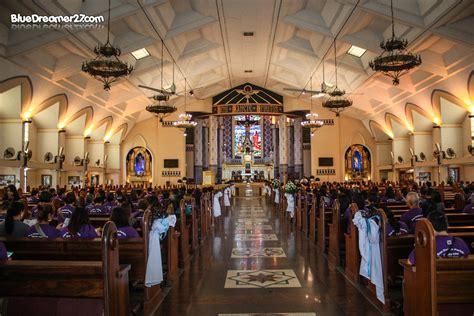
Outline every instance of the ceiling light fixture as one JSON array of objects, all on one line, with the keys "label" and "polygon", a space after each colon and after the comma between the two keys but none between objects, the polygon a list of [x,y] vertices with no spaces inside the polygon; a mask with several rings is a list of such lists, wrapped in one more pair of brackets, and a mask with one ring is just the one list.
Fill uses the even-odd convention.
[{"label": "ceiling light fixture", "polygon": [[[176,107],[166,102],[170,99],[168,94],[163,94],[158,96],[159,98],[153,98],[155,102],[145,108],[147,111],[154,114],[160,118],[161,123],[165,117],[176,111]],[[163,91],[163,79],[164,57],[164,42],[162,39],[161,60],[161,90],[158,91]]]},{"label": "ceiling light fixture", "polygon": [[173,126],[179,128],[184,129],[184,133],[186,136],[186,129],[190,128],[194,128],[197,126],[197,122],[192,120],[192,115],[186,113],[187,97],[186,89],[187,83],[187,79],[185,78],[184,99],[184,113],[183,113],[179,115],[178,120],[173,122]]},{"label": "ceiling light fixture", "polygon": [[336,42],[336,38],[334,41],[334,47],[335,69],[335,85],[334,89],[328,92],[330,97],[322,103],[322,106],[332,112],[339,116],[341,112],[352,105],[352,100],[345,97],[345,91],[338,88],[337,69],[337,65]]},{"label": "ceiling light fixture", "polygon": [[366,52],[366,49],[353,45],[352,45],[346,53],[359,58]]},{"label": "ceiling light fixture", "polygon": [[150,56],[150,54],[145,47],[140,49],[136,50],[131,53],[136,60],[139,60],[144,58]]},{"label": "ceiling light fixture", "polygon": [[411,69],[421,65],[422,61],[420,55],[416,55],[405,50],[408,44],[407,40],[403,38],[396,38],[394,29],[393,0],[390,1],[391,9],[392,34],[391,38],[381,43],[380,46],[383,50],[382,54],[369,62],[369,66],[376,72],[381,72],[392,79],[393,85],[398,85],[400,81],[399,78]]},{"label": "ceiling light fixture", "polygon": [[[312,135],[313,135],[315,131],[322,127],[324,125],[324,121],[320,119],[318,119],[319,115],[317,113],[313,112],[313,108],[312,97],[310,99],[310,111],[312,111],[308,114],[306,114],[306,120],[301,122],[301,126],[304,128],[308,128],[310,130],[311,134]],[[312,87],[312,76],[310,79],[310,89],[313,90]]]},{"label": "ceiling light fixture", "polygon": [[110,31],[110,19],[111,1],[109,0],[108,3],[108,15],[107,38],[105,45],[98,45],[94,50],[96,57],[92,60],[84,62],[82,66],[82,70],[103,83],[106,91],[110,90],[110,85],[120,78],[129,75],[133,70],[133,66],[129,65],[118,58],[121,54],[120,48],[116,47],[111,44],[109,39]]}]

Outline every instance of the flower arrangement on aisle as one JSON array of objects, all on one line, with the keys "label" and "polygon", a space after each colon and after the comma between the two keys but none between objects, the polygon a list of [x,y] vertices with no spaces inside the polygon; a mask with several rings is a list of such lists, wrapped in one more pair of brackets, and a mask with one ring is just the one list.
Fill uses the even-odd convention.
[{"label": "flower arrangement on aisle", "polygon": [[274,179],[273,182],[273,188],[275,189],[279,189],[281,184],[280,185],[280,181],[278,179]]},{"label": "flower arrangement on aisle", "polygon": [[294,195],[297,191],[297,187],[292,181],[288,181],[284,187],[285,191],[285,197],[287,201],[287,207],[286,211],[291,214],[290,215],[293,220],[295,207],[294,199]]},{"label": "flower arrangement on aisle", "polygon": [[295,194],[297,191],[297,187],[292,181],[288,181],[285,186],[285,193],[291,194]]}]

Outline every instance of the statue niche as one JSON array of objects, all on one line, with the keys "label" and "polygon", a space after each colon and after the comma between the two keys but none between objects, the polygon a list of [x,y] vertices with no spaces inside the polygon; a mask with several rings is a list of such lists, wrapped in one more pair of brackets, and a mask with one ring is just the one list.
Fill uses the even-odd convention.
[{"label": "statue niche", "polygon": [[152,181],[152,158],[151,154],[147,148],[141,147],[135,147],[128,152],[126,160],[127,179],[127,183],[136,184],[143,184]]},{"label": "statue niche", "polygon": [[371,156],[368,148],[363,145],[359,144],[355,144],[350,146],[347,150],[345,154],[345,180],[370,180],[371,170]]}]

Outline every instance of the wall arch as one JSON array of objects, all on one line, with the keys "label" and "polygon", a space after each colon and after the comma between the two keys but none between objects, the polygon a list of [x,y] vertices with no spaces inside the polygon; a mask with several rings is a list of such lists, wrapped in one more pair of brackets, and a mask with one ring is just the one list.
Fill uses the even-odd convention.
[{"label": "wall arch", "polygon": [[[393,114],[388,112],[389,113],[385,113],[385,123],[387,127],[394,137],[406,137],[410,131],[406,126],[405,122],[400,118],[397,116]],[[400,125],[401,129],[402,130],[396,130],[393,125],[393,121],[394,121]]]},{"label": "wall arch", "polygon": [[31,115],[26,115],[30,108],[33,95],[33,86],[31,80],[28,76],[16,76],[0,81],[0,93],[2,93],[19,86],[21,87],[21,105],[20,112],[22,116],[25,115],[29,117]]},{"label": "wall arch", "polygon": [[413,114],[414,111],[424,117],[431,122],[433,122],[433,116],[425,110],[419,106],[413,103],[407,102],[405,106],[405,116],[408,124],[412,127],[415,132],[416,130],[416,125],[414,121]]},{"label": "wall arch", "polygon": [[345,180],[368,180],[372,179],[373,160],[373,156],[371,151],[369,147],[365,145],[361,144],[352,144],[347,147],[344,152],[344,164]]},{"label": "wall arch", "polygon": [[373,120],[370,120],[369,123],[370,130],[372,134],[376,141],[386,141],[388,137],[389,138],[392,138],[393,136],[388,133],[388,131],[377,122]]},{"label": "wall arch", "polygon": [[59,103],[59,114],[58,121],[60,122],[65,121],[68,108],[68,99],[66,94],[57,94],[45,100],[35,108],[30,110],[32,116],[41,112],[47,109],[57,103]]},{"label": "wall arch", "polygon": [[93,119],[93,115],[94,113],[92,105],[84,108],[78,111],[70,117],[66,117],[64,124],[64,125],[68,123],[72,122],[77,119],[84,115],[86,115],[86,119],[85,126],[89,126],[91,123]]},{"label": "wall arch", "polygon": [[127,151],[125,158],[125,178],[127,183],[132,184],[144,184],[146,185],[152,182],[153,178],[153,167],[154,161],[152,153],[147,147],[143,146],[135,146]]},{"label": "wall arch", "polygon": [[432,91],[431,98],[431,103],[434,114],[438,116],[441,120],[442,122],[443,118],[441,116],[441,98],[443,98],[449,101],[453,104],[458,106],[466,110],[467,111],[469,111],[469,106],[464,102],[463,101],[453,94],[444,90],[439,89],[435,89]]}]

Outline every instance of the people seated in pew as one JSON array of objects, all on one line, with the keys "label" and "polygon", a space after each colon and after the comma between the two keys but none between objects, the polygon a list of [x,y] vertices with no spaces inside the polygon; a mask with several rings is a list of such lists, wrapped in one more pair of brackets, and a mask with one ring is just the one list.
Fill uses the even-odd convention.
[{"label": "people seated in pew", "polygon": [[10,202],[7,200],[5,200],[0,202],[0,221],[3,221],[5,218],[7,211],[8,207],[10,206]]},{"label": "people seated in pew", "polygon": [[64,199],[65,205],[58,210],[58,218],[59,222],[63,223],[64,222],[67,227],[67,223],[71,218],[75,210],[76,197],[73,191],[67,193]]},{"label": "people seated in pew", "polygon": [[[436,210],[443,211],[443,213],[445,209],[445,205],[442,199],[441,195],[439,191],[432,191],[431,194],[430,203],[432,207],[432,210]],[[424,214],[424,215],[426,218],[428,214]]]},{"label": "people seated in pew", "polygon": [[136,238],[140,237],[139,233],[136,230],[130,223],[130,212],[126,209],[121,207],[117,207],[112,210],[110,220],[114,222],[117,228],[117,234],[118,238]]},{"label": "people seated in pew", "polygon": [[52,212],[53,210],[51,205],[39,205],[36,214],[36,224],[30,227],[27,233],[27,237],[36,238],[57,238],[61,236],[60,231],[50,224],[52,217]]},{"label": "people seated in pew", "polygon": [[[434,210],[428,214],[428,219],[432,224],[435,231],[436,237],[436,254],[438,258],[455,258],[466,257],[471,253],[468,246],[463,239],[457,237],[449,236],[448,231],[448,221],[447,217],[445,213],[439,210]],[[415,249],[409,255],[408,260],[412,265],[416,265]]]},{"label": "people seated in pew", "polygon": [[463,210],[464,213],[473,214],[474,214],[474,193],[472,193],[470,199],[470,203],[465,206]]},{"label": "people seated in pew", "polygon": [[117,206],[116,201],[115,203],[115,198],[113,193],[109,193],[107,196],[107,200],[106,201],[103,205],[103,208],[106,210],[107,214],[110,214],[113,208]]},{"label": "people seated in pew", "polygon": [[14,186],[16,185],[9,184],[6,189],[6,193],[4,196],[4,201],[5,199],[11,202],[18,201],[20,200],[20,196],[16,187]]},{"label": "people seated in pew", "polygon": [[415,229],[416,222],[423,218],[423,214],[422,210],[419,205],[420,202],[418,193],[414,192],[409,192],[406,197],[406,202],[409,209],[401,216],[400,221],[404,223],[408,228],[408,233],[414,233]]},{"label": "people seated in pew", "polygon": [[7,250],[4,243],[0,241],[0,263],[5,261],[8,260],[8,255]]},{"label": "people seated in pew", "polygon": [[67,226],[62,228],[60,232],[62,238],[93,238],[100,237],[99,230],[96,230],[91,224],[87,210],[83,207],[77,207],[72,214],[69,222]]},{"label": "people seated in pew", "polygon": [[50,195],[49,191],[40,191],[38,195],[38,200],[37,205],[32,208],[31,213],[31,218],[35,218],[36,217],[36,213],[38,209],[38,206],[48,204],[52,203],[51,202],[51,193]]},{"label": "people seated in pew", "polygon": [[39,202],[39,191],[37,189],[33,189],[31,192],[30,196],[27,199],[28,204],[35,204]]},{"label": "people seated in pew", "polygon": [[12,202],[7,210],[7,211],[4,223],[0,223],[0,236],[23,237],[25,237],[29,228],[29,226],[21,221],[25,207],[23,203],[16,201]]},{"label": "people seated in pew", "polygon": [[395,192],[394,188],[392,186],[388,186],[386,190],[384,195],[381,199],[381,203],[404,203],[405,201],[405,199],[399,194],[396,195]]},{"label": "people seated in pew", "polygon": [[389,207],[385,206],[381,207],[385,213],[387,217],[386,232],[387,236],[396,236],[405,235],[409,233],[409,229],[406,223],[402,221],[397,221],[393,213]]},{"label": "people seated in pew", "polygon": [[100,196],[96,196],[98,197],[95,197],[93,203],[87,205],[86,209],[90,215],[98,215],[109,214],[102,204],[103,201],[101,197]]}]

